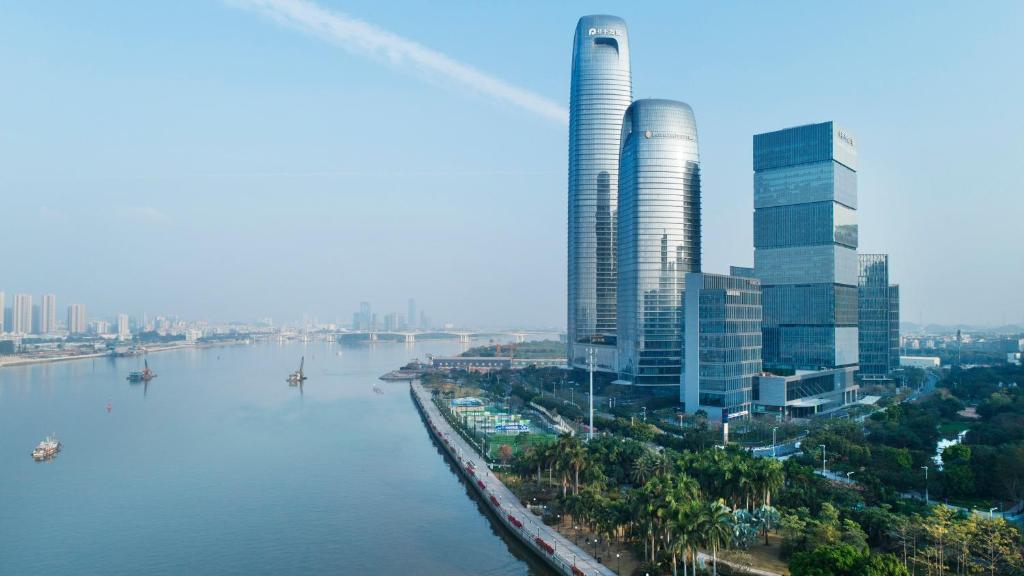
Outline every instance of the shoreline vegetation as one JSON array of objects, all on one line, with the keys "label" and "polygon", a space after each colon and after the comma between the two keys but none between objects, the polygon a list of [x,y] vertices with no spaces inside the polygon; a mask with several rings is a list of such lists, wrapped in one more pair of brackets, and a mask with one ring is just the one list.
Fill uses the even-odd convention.
[{"label": "shoreline vegetation", "polygon": [[[546,523],[572,539],[581,539],[595,555],[623,563],[621,574],[659,575],[741,573],[744,569],[797,576],[920,576],[941,574],[1015,576],[1024,573],[1024,538],[1019,527],[989,509],[954,508],[940,503],[999,503],[1008,514],[1019,514],[1024,491],[1024,385],[1024,369],[997,367],[947,371],[933,391],[891,390],[875,413],[850,418],[766,424],[778,426],[780,448],[785,441],[789,458],[783,462],[751,454],[764,423],[750,423],[745,444],[721,446],[721,431],[705,419],[685,417],[658,397],[636,395],[600,378],[595,384],[596,437],[588,443],[578,434],[485,447],[505,484]],[[553,368],[527,368],[482,373],[453,370],[423,374],[424,384],[435,390],[440,402],[465,395],[482,396],[515,412],[536,403],[571,422],[584,434],[587,373]],[[944,468],[934,462],[936,440],[966,429],[963,442],[942,451]],[[929,466],[929,501],[923,498],[924,466]],[[468,432],[481,449],[486,439]],[[821,444],[827,447],[823,474]]]},{"label": "shoreline vegetation", "polygon": [[468,440],[457,419],[447,409],[447,404],[431,390],[423,387],[417,380],[410,383],[410,392],[419,413],[440,447],[453,462],[499,523],[537,556],[558,572],[567,576],[613,576],[613,572],[597,558],[587,553],[586,547],[570,540],[537,517],[527,502],[521,500],[491,469],[486,457]]}]

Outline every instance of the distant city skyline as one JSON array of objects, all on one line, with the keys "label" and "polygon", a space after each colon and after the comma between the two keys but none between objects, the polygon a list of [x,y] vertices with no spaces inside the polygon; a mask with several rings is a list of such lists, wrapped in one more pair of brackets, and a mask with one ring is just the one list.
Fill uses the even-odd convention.
[{"label": "distant city skyline", "polygon": [[[899,282],[903,322],[982,325],[1024,324],[1017,287],[1024,283],[1024,254],[1015,235],[1021,214],[1016,161],[1024,152],[1019,135],[1024,129],[1024,79],[1014,73],[1024,5],[994,1],[983,10],[926,3],[832,7],[754,4],[597,6],[530,4],[454,7],[326,2],[267,2],[315,9],[301,14],[368,23],[351,42],[309,34],[310,25],[281,26],[244,2],[158,5],[13,5],[0,21],[7,48],[0,58],[13,89],[0,94],[0,105],[17,113],[0,130],[0,194],[5,200],[5,232],[15,246],[0,263],[8,308],[19,294],[57,296],[57,319],[73,301],[104,317],[156,309],[216,321],[317,317],[345,322],[362,298],[389,312],[406,310],[409,293],[441,323],[565,327],[566,128],[557,109],[568,109],[570,30],[582,11],[611,12],[629,21],[636,98],[660,95],[684,98],[701,118],[704,270],[715,274],[752,261],[750,219],[750,136],[779,127],[841,119],[863,145],[859,174],[861,252],[890,254],[891,276]],[[687,66],[672,65],[680,52],[702,55]],[[696,17],[702,24],[681,37],[677,26]],[[766,29],[780,40],[767,47],[760,42]],[[390,43],[372,50],[366,42],[387,37]]]}]

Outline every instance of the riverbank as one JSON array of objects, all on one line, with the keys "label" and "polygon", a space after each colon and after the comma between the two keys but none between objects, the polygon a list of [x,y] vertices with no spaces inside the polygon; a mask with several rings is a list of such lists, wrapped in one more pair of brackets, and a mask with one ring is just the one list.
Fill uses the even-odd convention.
[{"label": "riverbank", "polygon": [[[108,351],[101,352],[60,356],[34,357],[0,357],[0,368],[77,360],[109,357],[113,355]],[[178,343],[148,347],[143,355],[152,353],[191,348],[207,348],[234,345],[245,343],[241,339],[221,342],[193,343]]]},{"label": "riverbank", "polygon": [[427,424],[428,430],[476,492],[480,495],[489,510],[500,523],[540,558],[559,573],[568,576],[596,575],[605,576],[614,576],[614,572],[600,563],[586,552],[543,522],[519,502],[518,498],[494,475],[483,460],[449,424],[431,400],[431,395],[420,383],[415,381],[410,384],[410,392],[416,406]]}]

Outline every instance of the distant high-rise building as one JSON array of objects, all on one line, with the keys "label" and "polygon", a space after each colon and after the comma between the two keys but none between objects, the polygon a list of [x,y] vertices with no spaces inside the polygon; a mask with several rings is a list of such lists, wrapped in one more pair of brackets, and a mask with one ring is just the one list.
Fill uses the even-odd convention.
[{"label": "distant high-rise building", "polygon": [[373,315],[370,302],[364,301],[360,303],[359,311],[353,315],[353,330],[372,330],[376,328],[375,324],[376,324],[374,315]]},{"label": "distant high-rise building", "polygon": [[122,313],[117,315],[117,329],[118,339],[123,341],[130,340],[132,336],[130,330],[129,319],[128,314]]},{"label": "distant high-rise building", "polygon": [[6,320],[5,292],[0,291],[0,334],[5,333],[7,325]]},{"label": "distant high-rise building", "polygon": [[854,139],[832,121],[755,135],[753,140],[755,273],[762,283],[764,367],[769,370],[812,370],[842,368],[856,369],[858,361],[857,297],[857,154]]},{"label": "distant high-rise building", "polygon": [[570,100],[568,173],[568,244],[567,357],[571,365],[586,366],[588,345],[603,344],[610,348],[614,345],[616,326],[616,215],[618,208],[618,180],[620,141],[623,115],[632,101],[629,43],[626,23],[621,18],[603,15],[582,16],[576,27],[573,47]]},{"label": "distant high-rise building", "polygon": [[29,294],[15,294],[12,309],[12,325],[11,332],[18,334],[28,334],[32,332],[32,296]]},{"label": "distant high-rise building", "polygon": [[43,334],[51,334],[57,331],[56,310],[56,296],[53,294],[43,294],[40,309],[40,325],[38,333]]},{"label": "distant high-rise building", "polygon": [[92,332],[97,335],[102,336],[110,333],[110,322],[103,320],[96,320],[92,325]]},{"label": "distant high-rise building", "polygon": [[753,382],[762,369],[760,283],[755,278],[727,275],[688,273],[685,279],[683,347],[684,357],[680,391],[680,400],[689,414],[701,409],[718,421],[726,414],[729,419],[747,417],[751,414]]},{"label": "distant high-rise building", "polygon": [[862,380],[887,379],[892,371],[899,367],[899,309],[898,286],[889,284],[889,257],[885,254],[859,254],[858,295],[859,375]]},{"label": "distant high-rise building", "polygon": [[416,304],[415,299],[410,298],[408,301],[408,307],[406,319],[407,321],[407,329],[414,330],[418,328],[418,318]]},{"label": "distant high-rise building", "polygon": [[638,386],[679,386],[682,360],[682,301],[686,273],[701,271],[700,178],[697,130],[693,113],[688,105],[680,102],[650,99],[635,101],[625,113],[622,128],[619,177],[617,327],[619,378]]},{"label": "distant high-rise building", "polygon": [[68,331],[71,335],[87,333],[88,328],[86,320],[85,306],[81,304],[71,304],[68,308],[67,321]]}]

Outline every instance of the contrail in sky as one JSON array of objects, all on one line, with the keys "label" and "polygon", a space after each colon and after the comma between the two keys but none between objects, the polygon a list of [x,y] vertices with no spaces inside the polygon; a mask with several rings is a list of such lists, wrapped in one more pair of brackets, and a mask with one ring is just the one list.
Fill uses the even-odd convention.
[{"label": "contrail in sky", "polygon": [[252,9],[267,15],[282,23],[290,25],[333,42],[350,52],[384,58],[396,65],[408,64],[433,76],[453,80],[481,94],[495,98],[551,120],[566,124],[568,117],[566,109],[553,101],[528,90],[515,86],[437,51],[347,15],[330,11],[308,0],[227,0],[232,4]]}]

